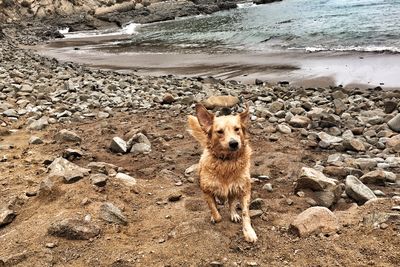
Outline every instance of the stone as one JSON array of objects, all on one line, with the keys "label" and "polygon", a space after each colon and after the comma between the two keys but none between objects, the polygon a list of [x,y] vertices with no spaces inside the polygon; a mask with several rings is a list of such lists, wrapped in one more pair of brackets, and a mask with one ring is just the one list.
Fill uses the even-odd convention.
[{"label": "stone", "polygon": [[44,143],[42,139],[36,136],[32,136],[29,141],[29,144],[38,145],[38,144],[42,144]]},{"label": "stone", "polygon": [[339,137],[333,136],[330,135],[324,132],[319,132],[318,135],[319,139],[324,142],[325,142],[330,145],[330,144],[339,143],[343,141],[343,139]]},{"label": "stone", "polygon": [[347,150],[359,152],[364,151],[366,150],[365,145],[360,140],[353,138],[354,139],[349,139],[344,141],[343,143],[343,147]]},{"label": "stone", "polygon": [[397,135],[396,135],[386,140],[386,143],[387,147],[392,148],[396,147],[400,145],[400,134],[399,134]]},{"label": "stone", "polygon": [[71,183],[75,182],[88,175],[90,171],[90,169],[83,168],[61,157],[59,157],[54,160],[48,167],[49,173],[49,177],[61,177],[65,183]]},{"label": "stone", "polygon": [[292,131],[290,127],[286,125],[282,124],[278,124],[277,126],[277,130],[282,133],[286,134],[290,134]]},{"label": "stone", "polygon": [[119,168],[117,166],[109,163],[101,162],[90,162],[87,166],[91,171],[93,173],[101,173],[109,175],[116,172],[115,171]]},{"label": "stone", "polygon": [[176,193],[172,193],[170,196],[169,194],[168,201],[172,202],[176,202],[180,200],[182,196],[182,194],[178,192],[174,192]]},{"label": "stone", "polygon": [[228,95],[223,95],[225,96],[212,96],[207,99],[203,102],[203,105],[208,109],[213,109],[217,107],[225,107],[229,108],[234,106],[238,104],[240,102],[238,97],[236,97]]},{"label": "stone", "polygon": [[263,211],[261,210],[250,210],[249,212],[249,216],[252,218],[260,217],[263,213]]},{"label": "stone", "polygon": [[276,102],[272,102],[269,107],[269,111],[273,113],[276,113],[281,110],[284,109],[284,103],[280,101],[274,101]]},{"label": "stone", "polygon": [[328,178],[321,172],[311,168],[305,167],[303,167],[300,172],[299,178],[297,180],[297,184],[295,190],[296,192],[300,190],[301,189],[310,189],[316,191],[321,191],[327,188],[336,186],[337,180],[329,178]]},{"label": "stone", "polygon": [[195,173],[197,173],[199,164],[194,164],[192,165],[185,170],[185,176],[187,177]]},{"label": "stone", "polygon": [[340,99],[334,99],[333,104],[334,102],[335,112],[338,116],[339,115],[346,111],[347,109],[347,107],[345,103]]},{"label": "stone", "polygon": [[346,194],[360,204],[364,204],[366,201],[377,198],[371,189],[369,188],[360,181],[357,177],[350,175],[346,177],[345,184],[345,190]]},{"label": "stone", "polygon": [[391,130],[392,130],[396,132],[400,132],[400,114],[397,114],[397,115],[387,122],[387,124]]},{"label": "stone", "polygon": [[133,186],[137,184],[136,179],[126,174],[122,173],[116,173],[118,174],[114,177],[118,180],[122,182],[126,185],[129,186]]},{"label": "stone", "polygon": [[145,143],[137,143],[133,145],[130,151],[130,153],[139,154],[147,154],[151,152],[151,146]]},{"label": "stone", "polygon": [[126,153],[127,151],[127,145],[125,141],[119,137],[114,137],[110,145],[110,150],[115,153]]},{"label": "stone", "polygon": [[162,104],[171,104],[176,101],[175,100],[175,99],[172,94],[168,93],[167,93],[163,96],[162,100]]},{"label": "stone", "polygon": [[257,199],[252,200],[250,204],[250,209],[253,210],[261,210],[264,205],[264,200],[260,198],[255,198]]},{"label": "stone", "polygon": [[122,225],[126,225],[129,223],[128,222],[125,216],[123,215],[121,210],[113,204],[109,202],[105,203],[103,203],[100,207],[100,218],[110,223],[113,223]]},{"label": "stone", "polygon": [[378,170],[374,170],[363,175],[360,179],[361,182],[368,184],[385,185],[385,182],[392,182],[392,183],[396,182],[396,174],[388,171]]},{"label": "stone", "polygon": [[389,114],[396,110],[396,109],[398,105],[398,101],[397,101],[388,100],[384,102],[384,112],[387,114]]},{"label": "stone", "polygon": [[106,185],[108,178],[108,176],[104,174],[94,174],[90,176],[90,180],[93,185],[100,187],[104,187]]},{"label": "stone", "polygon": [[62,157],[70,161],[71,161],[78,158],[78,159],[82,157],[84,153],[80,150],[76,149],[68,148],[63,151]]},{"label": "stone", "polygon": [[29,130],[42,130],[46,128],[49,124],[49,119],[46,117],[44,116],[39,119],[30,123],[28,127],[26,128]]},{"label": "stone", "polygon": [[15,211],[9,209],[5,207],[1,208],[0,209],[0,227],[4,226],[5,225],[9,224],[13,221],[16,216],[16,215]]},{"label": "stone", "polygon": [[271,183],[267,183],[261,188],[269,192],[273,192],[273,188]]},{"label": "stone", "polygon": [[304,116],[297,115],[293,117],[292,117],[289,122],[290,126],[297,128],[306,128],[310,123],[311,122],[310,119]]},{"label": "stone", "polygon": [[18,118],[19,116],[16,110],[14,109],[9,109],[4,111],[3,110],[3,115],[7,117],[11,117]]},{"label": "stone", "polygon": [[55,140],[62,143],[65,142],[73,142],[80,143],[82,140],[77,134],[71,131],[64,129],[60,130],[55,136]]},{"label": "stone", "polygon": [[48,229],[48,234],[59,237],[65,238],[71,240],[88,240],[95,237],[100,234],[100,228],[97,226],[89,223],[83,220],[74,218],[69,218],[63,220],[52,223]]},{"label": "stone", "polygon": [[299,214],[291,224],[290,223],[289,230],[291,233],[300,237],[304,237],[308,236],[312,234],[321,234],[319,233],[327,234],[335,232],[339,230],[340,228],[339,222],[337,218],[328,208],[324,207],[311,207]]}]

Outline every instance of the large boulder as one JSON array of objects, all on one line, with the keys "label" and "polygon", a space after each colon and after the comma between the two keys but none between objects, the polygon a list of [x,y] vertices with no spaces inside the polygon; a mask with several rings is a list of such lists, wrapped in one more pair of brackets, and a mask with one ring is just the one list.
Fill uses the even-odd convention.
[{"label": "large boulder", "polygon": [[297,180],[296,191],[300,190],[301,189],[310,189],[314,191],[322,191],[330,187],[332,187],[336,186],[337,182],[337,180],[326,177],[323,173],[314,169],[306,167],[303,167],[300,172],[299,178]]}]

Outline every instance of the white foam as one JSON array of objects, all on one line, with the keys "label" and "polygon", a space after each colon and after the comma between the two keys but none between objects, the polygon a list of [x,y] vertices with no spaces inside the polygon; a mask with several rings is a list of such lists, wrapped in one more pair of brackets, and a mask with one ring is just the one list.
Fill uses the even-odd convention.
[{"label": "white foam", "polygon": [[[346,52],[346,51],[367,52],[383,52],[400,53],[400,48],[396,47],[380,46],[348,46],[328,47],[319,46],[315,47],[307,47],[304,49],[308,52],[312,52],[331,51]],[[297,49],[299,48],[294,48]]]},{"label": "white foam", "polygon": [[257,5],[251,2],[246,2],[248,3],[241,3],[237,4],[237,8],[248,8],[257,6]]},{"label": "white foam", "polygon": [[84,31],[68,33],[64,34],[66,38],[71,39],[76,38],[80,38],[101,37],[111,36],[126,35],[130,35],[137,34],[137,28],[142,24],[131,23],[126,25],[120,29],[95,30],[91,31]]},{"label": "white foam", "polygon": [[59,29],[58,32],[62,34],[67,34],[69,32],[69,28],[67,27],[65,28]]}]

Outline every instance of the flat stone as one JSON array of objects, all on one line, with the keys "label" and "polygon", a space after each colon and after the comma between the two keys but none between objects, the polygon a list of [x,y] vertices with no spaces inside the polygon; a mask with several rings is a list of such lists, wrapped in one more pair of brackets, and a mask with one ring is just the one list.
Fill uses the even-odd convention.
[{"label": "flat stone", "polygon": [[249,216],[252,218],[260,217],[263,213],[263,211],[261,210],[250,210],[249,212]]},{"label": "flat stone", "polygon": [[55,140],[61,142],[75,142],[80,143],[82,140],[77,134],[71,131],[64,129],[60,130],[55,136]]},{"label": "flat stone", "polygon": [[97,226],[80,219],[68,218],[70,219],[66,219],[52,223],[48,229],[48,234],[59,237],[65,238],[71,240],[87,240],[95,237],[100,234],[100,228]]},{"label": "flat stone", "polygon": [[303,167],[300,172],[300,176],[297,180],[297,184],[295,190],[296,191],[300,190],[301,189],[310,189],[316,191],[321,191],[327,188],[336,186],[337,180],[329,178],[328,178],[321,172],[311,168],[305,167]]},{"label": "flat stone", "polygon": [[290,134],[292,131],[290,127],[286,125],[282,124],[278,124],[277,126],[277,130],[282,133],[286,134]]},{"label": "flat stone", "polygon": [[269,108],[268,108],[271,113],[276,113],[281,110],[284,109],[284,103],[280,101],[275,101],[270,104]]},{"label": "flat stone", "polygon": [[359,152],[364,151],[366,150],[365,146],[360,140],[353,138],[354,139],[349,139],[344,141],[343,143],[343,147],[347,150],[349,150]]},{"label": "flat stone", "polygon": [[101,162],[90,162],[87,166],[91,171],[93,173],[101,173],[109,175],[112,173],[116,173],[115,172],[118,168],[117,166],[109,163]]},{"label": "flat stone", "polygon": [[324,132],[319,132],[318,135],[319,139],[324,142],[325,142],[330,145],[330,144],[339,143],[343,141],[343,139],[342,138],[330,135]]},{"label": "flat stone", "polygon": [[213,109],[217,107],[232,107],[238,104],[239,102],[239,98],[237,97],[232,96],[228,95],[223,95],[225,96],[212,96],[207,99],[203,102],[204,106],[208,109]]},{"label": "flat stone", "polygon": [[133,186],[137,184],[136,179],[126,174],[122,173],[116,173],[118,174],[114,177],[118,180],[122,182],[126,185],[129,186]]},{"label": "flat stone", "polygon": [[364,204],[366,201],[377,198],[371,189],[369,188],[360,181],[357,177],[350,175],[346,177],[345,184],[345,190],[346,194],[360,204]]},{"label": "flat stone", "polygon": [[147,154],[151,152],[151,146],[145,143],[137,143],[133,145],[130,151],[130,153],[139,154]]},{"label": "flat stone", "polygon": [[9,117],[13,117],[18,118],[19,116],[16,110],[14,109],[7,109],[9,110],[5,110],[3,113],[4,116]]},{"label": "flat stone", "polygon": [[29,141],[29,144],[37,145],[38,144],[42,144],[44,143],[42,139],[36,136],[32,136]]},{"label": "flat stone", "polygon": [[2,208],[0,208],[0,227],[11,223],[14,219],[16,217],[16,213],[14,211],[4,207]]},{"label": "flat stone", "polygon": [[106,185],[108,178],[108,176],[104,174],[94,174],[90,176],[90,180],[93,185],[100,187],[104,187]]},{"label": "flat stone", "polygon": [[176,202],[180,200],[182,196],[182,194],[178,192],[174,192],[176,193],[172,193],[170,196],[169,194],[168,201],[172,202]]},{"label": "flat stone", "polygon": [[85,168],[83,168],[61,157],[59,157],[54,160],[48,167],[49,173],[49,177],[59,177],[63,178],[64,182],[67,183],[72,183],[77,181],[89,174],[90,170]]},{"label": "flat stone", "polygon": [[269,192],[273,192],[273,188],[271,183],[267,183],[261,188],[268,191]]},{"label": "flat stone", "polygon": [[104,220],[108,222],[118,224],[125,225],[129,224],[125,216],[123,215],[121,210],[113,204],[109,202],[105,203],[103,203],[100,207],[100,217]]},{"label": "flat stone", "polygon": [[391,172],[380,170],[376,170],[367,173],[360,178],[360,181],[364,183],[369,184],[385,185],[385,182],[392,182],[392,183],[396,181],[396,174]]},{"label": "flat stone", "polygon": [[127,145],[125,141],[119,137],[114,137],[112,140],[110,147],[110,149],[112,152],[119,153],[126,153],[127,151]]},{"label": "flat stone", "polygon": [[311,207],[299,214],[291,224],[290,223],[289,230],[290,232],[300,237],[305,237],[314,234],[326,233],[330,233],[338,231],[340,227],[339,222],[335,215],[326,207]]},{"label": "flat stone", "polygon": [[48,118],[44,116],[39,119],[35,121],[34,121],[26,128],[29,130],[42,130],[46,128],[49,124]]}]

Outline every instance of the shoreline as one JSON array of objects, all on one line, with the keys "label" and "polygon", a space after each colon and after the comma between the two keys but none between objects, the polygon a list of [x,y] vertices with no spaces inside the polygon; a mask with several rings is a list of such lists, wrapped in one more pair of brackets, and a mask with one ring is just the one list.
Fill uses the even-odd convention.
[{"label": "shoreline", "polygon": [[[48,44],[37,46],[33,48],[38,54],[51,58],[53,57],[63,62],[70,61],[91,67],[126,72],[132,72],[138,75],[150,76],[175,75],[180,78],[187,77],[206,77],[210,76],[224,80],[234,80],[248,84],[252,84],[256,79],[272,84],[282,81],[288,81],[292,86],[315,87],[342,86],[349,88],[368,88],[381,87],[385,89],[400,89],[400,79],[397,75],[400,71],[400,54],[395,54],[360,52],[343,52],[323,51],[312,53],[294,50],[269,52],[235,51],[231,53],[218,52],[214,53],[181,50],[174,53],[163,51],[163,47],[152,47],[149,52],[138,46],[135,52],[108,53],[106,48],[95,48],[105,40],[110,40],[110,37],[94,37],[92,38],[78,38],[53,41]],[[113,36],[111,40],[116,41],[125,36]]]}]

